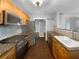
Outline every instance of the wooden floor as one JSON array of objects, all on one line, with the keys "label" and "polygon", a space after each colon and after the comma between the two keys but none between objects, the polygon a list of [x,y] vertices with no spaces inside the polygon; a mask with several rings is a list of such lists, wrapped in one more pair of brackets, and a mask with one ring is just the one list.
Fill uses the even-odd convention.
[{"label": "wooden floor", "polygon": [[30,48],[26,54],[25,58],[23,59],[54,59],[53,55],[50,51],[47,44],[44,40],[45,39],[38,39],[37,41],[36,39],[36,44]]}]

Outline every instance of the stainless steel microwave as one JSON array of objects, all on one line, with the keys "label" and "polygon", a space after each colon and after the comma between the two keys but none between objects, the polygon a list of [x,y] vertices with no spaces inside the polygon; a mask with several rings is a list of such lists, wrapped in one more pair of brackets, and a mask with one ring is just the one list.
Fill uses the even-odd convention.
[{"label": "stainless steel microwave", "polygon": [[4,11],[2,11],[2,14],[3,18],[2,16],[3,21],[2,19],[3,23],[1,24],[5,24],[16,25],[20,25],[21,23],[21,18],[11,13]]}]

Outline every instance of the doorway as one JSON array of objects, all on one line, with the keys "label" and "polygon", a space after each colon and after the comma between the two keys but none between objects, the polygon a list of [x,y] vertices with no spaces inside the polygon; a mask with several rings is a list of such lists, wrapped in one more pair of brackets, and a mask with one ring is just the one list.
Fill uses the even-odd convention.
[{"label": "doorway", "polygon": [[35,19],[35,31],[37,34],[39,38],[45,38],[46,27],[46,23],[45,19]]}]

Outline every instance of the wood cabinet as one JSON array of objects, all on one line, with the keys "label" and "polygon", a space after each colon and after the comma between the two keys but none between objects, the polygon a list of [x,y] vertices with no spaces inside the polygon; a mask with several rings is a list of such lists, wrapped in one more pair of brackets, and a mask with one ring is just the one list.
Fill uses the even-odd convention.
[{"label": "wood cabinet", "polygon": [[0,0],[1,1],[0,4],[0,8],[2,12],[4,10],[15,15],[21,18],[22,22],[21,20],[22,24],[22,25],[26,25],[27,24],[29,20],[29,16],[20,9],[17,7],[15,7],[17,6],[13,4],[11,0]]},{"label": "wood cabinet", "polygon": [[47,39],[49,48],[52,49],[52,37],[48,32],[47,34]]},{"label": "wood cabinet", "polygon": [[0,1],[0,14],[1,12],[1,0]]},{"label": "wood cabinet", "polygon": [[54,55],[56,59],[79,59],[79,50],[69,50],[62,45],[59,41],[56,40],[58,39],[53,38],[52,41],[52,50]]},{"label": "wood cabinet", "polygon": [[3,24],[3,14],[4,13],[0,12],[0,24]]},{"label": "wood cabinet", "polygon": [[53,40],[52,46],[52,50],[54,55],[56,59],[68,59],[69,57],[69,53],[67,52],[70,52],[64,49],[66,48],[64,48],[59,44],[61,43],[59,43],[55,40]]},{"label": "wood cabinet", "polygon": [[10,50],[5,53],[1,56],[0,55],[0,59],[16,59],[16,53],[15,48],[11,48]]}]

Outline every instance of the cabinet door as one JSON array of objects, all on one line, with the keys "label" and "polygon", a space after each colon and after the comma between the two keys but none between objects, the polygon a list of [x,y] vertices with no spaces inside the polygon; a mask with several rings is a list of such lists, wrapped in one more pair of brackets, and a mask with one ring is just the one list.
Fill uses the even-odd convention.
[{"label": "cabinet door", "polygon": [[50,49],[51,51],[52,49],[52,37],[48,32],[47,35],[48,45]]},{"label": "cabinet door", "polygon": [[57,48],[59,52],[60,59],[69,59],[69,53],[58,41],[57,44]]},{"label": "cabinet door", "polygon": [[0,16],[0,24],[3,24],[3,13],[1,11]]},{"label": "cabinet door", "polygon": [[55,43],[53,39],[52,41],[52,51],[55,57],[55,59],[58,59],[58,54],[57,56],[58,52],[56,46],[56,41]]},{"label": "cabinet door", "polygon": [[54,55],[56,59],[69,59],[69,54],[67,50],[58,42],[55,40],[53,40],[53,49],[52,47]]},{"label": "cabinet door", "polygon": [[58,45],[56,41],[54,39],[53,41],[53,52],[56,59],[61,59],[60,56],[60,51],[59,53],[60,48],[59,50]]},{"label": "cabinet door", "polygon": [[13,50],[12,48],[8,54],[8,58],[6,59],[15,59],[16,58],[16,54],[15,49],[14,47]]},{"label": "cabinet door", "polygon": [[12,48],[11,50],[7,52],[3,55],[0,57],[0,59],[16,59],[16,57],[15,48]]}]

